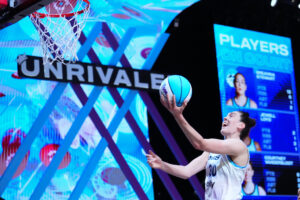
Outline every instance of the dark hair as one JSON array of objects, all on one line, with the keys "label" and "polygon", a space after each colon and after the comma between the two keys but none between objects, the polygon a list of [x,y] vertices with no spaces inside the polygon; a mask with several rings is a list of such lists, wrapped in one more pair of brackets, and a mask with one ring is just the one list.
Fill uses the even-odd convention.
[{"label": "dark hair", "polygon": [[250,117],[248,112],[242,111],[238,111],[240,114],[240,121],[244,123],[245,124],[245,128],[241,131],[240,138],[243,140],[249,135],[250,129],[256,125],[256,120]]},{"label": "dark hair", "polygon": [[233,83],[235,83],[238,75],[244,76],[243,77],[245,80],[246,83],[246,78],[242,73],[238,72],[234,75],[234,78]]}]

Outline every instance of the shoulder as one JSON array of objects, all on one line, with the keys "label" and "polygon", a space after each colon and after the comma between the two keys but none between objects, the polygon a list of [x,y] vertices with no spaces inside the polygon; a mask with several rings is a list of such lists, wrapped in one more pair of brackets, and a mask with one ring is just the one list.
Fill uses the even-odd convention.
[{"label": "shoulder", "polygon": [[257,151],[261,151],[261,147],[259,143],[256,141],[254,141],[255,147]]},{"label": "shoulder", "polygon": [[257,108],[257,105],[255,101],[251,99],[250,100],[250,107],[253,108]]},{"label": "shoulder", "polygon": [[227,100],[226,103],[228,105],[233,105],[232,99],[231,98]]},{"label": "shoulder", "polygon": [[249,159],[249,152],[247,147],[245,143],[238,139],[230,139],[231,141],[231,148],[233,148],[235,149],[234,153],[230,154],[227,154],[232,161],[237,165],[239,166],[243,166],[243,167],[248,165]]},{"label": "shoulder", "polygon": [[228,143],[237,145],[243,148],[247,148],[247,146],[241,139],[235,138],[231,138],[233,139],[226,139],[225,141],[229,142]]},{"label": "shoulder", "polygon": [[266,193],[264,189],[262,188],[264,187],[258,186],[259,195],[264,196],[262,195],[266,195]]},{"label": "shoulder", "polygon": [[241,139],[234,138],[232,139],[226,139],[225,141],[227,144],[227,146],[231,146],[231,147],[236,149],[237,152],[239,152],[239,154],[242,154],[248,151],[248,147],[247,146]]}]

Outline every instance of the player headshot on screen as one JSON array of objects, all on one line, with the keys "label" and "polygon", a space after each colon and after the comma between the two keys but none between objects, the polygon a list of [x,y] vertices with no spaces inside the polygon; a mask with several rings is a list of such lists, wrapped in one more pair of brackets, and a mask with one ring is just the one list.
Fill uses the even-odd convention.
[{"label": "player headshot on screen", "polygon": [[187,179],[199,172],[205,169],[206,171],[205,186],[205,200],[219,199],[226,200],[236,200],[242,198],[242,186],[249,160],[249,152],[245,144],[240,137],[243,129],[248,128],[249,124],[253,124],[255,119],[250,118],[248,112],[236,111],[229,113],[223,120],[220,133],[224,136],[224,139],[206,139],[189,124],[183,115],[183,111],[187,105],[185,101],[181,107],[177,107],[175,103],[175,97],[172,101],[161,97],[161,102],[173,116],[181,129],[194,148],[204,152],[186,165],[176,165],[163,161],[160,157],[150,150],[148,155],[146,155],[148,164],[153,168],[162,170],[170,174],[180,178]]},{"label": "player headshot on screen", "polygon": [[234,79],[235,95],[234,97],[229,99],[226,101],[226,105],[232,106],[235,107],[255,108],[257,108],[257,105],[255,101],[246,96],[246,92],[247,88],[246,80],[245,76],[241,73],[239,73],[239,72],[235,74]]},{"label": "player headshot on screen", "polygon": [[253,182],[253,177],[255,172],[252,166],[252,164],[250,161],[249,164],[246,170],[245,178],[243,183],[242,190],[244,196],[265,196],[266,194],[264,188],[258,185]]},{"label": "player headshot on screen", "polygon": [[259,143],[259,142],[256,141],[248,135],[249,136],[246,136],[243,140],[243,141],[247,146],[248,150],[252,152],[257,151],[261,151],[261,147]]},{"label": "player headshot on screen", "polygon": [[256,121],[251,121],[254,123],[250,124],[247,128],[244,128],[242,132],[240,137],[243,142],[247,145],[248,150],[253,152],[254,151],[261,151],[261,147],[259,143],[260,142],[255,141],[254,139],[250,137],[250,134],[251,128],[255,126],[256,125]]},{"label": "player headshot on screen", "polygon": [[300,200],[300,187],[298,190],[298,198],[296,199]]}]

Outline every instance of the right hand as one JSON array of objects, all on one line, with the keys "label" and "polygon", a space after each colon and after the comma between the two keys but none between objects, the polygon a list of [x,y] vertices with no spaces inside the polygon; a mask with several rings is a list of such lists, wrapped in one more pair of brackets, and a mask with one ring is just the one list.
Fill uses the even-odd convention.
[{"label": "right hand", "polygon": [[163,163],[162,159],[153,152],[154,151],[149,150],[149,154],[146,154],[147,159],[147,163],[151,166],[149,167],[157,169],[162,169],[163,165]]}]

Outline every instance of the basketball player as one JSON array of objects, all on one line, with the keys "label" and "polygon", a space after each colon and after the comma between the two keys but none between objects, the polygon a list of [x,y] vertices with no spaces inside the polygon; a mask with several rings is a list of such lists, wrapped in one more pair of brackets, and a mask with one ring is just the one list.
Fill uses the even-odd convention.
[{"label": "basketball player", "polygon": [[255,173],[253,168],[252,165],[251,161],[250,161],[246,171],[245,178],[242,187],[242,192],[244,196],[265,196],[266,194],[266,193],[263,187],[253,182],[253,178],[254,174]]},{"label": "basketball player", "polygon": [[257,108],[257,103],[248,97],[246,95],[247,86],[245,76],[241,73],[236,73],[234,77],[234,82],[235,92],[236,94],[234,98],[231,98],[227,100],[226,104],[230,106],[232,106],[236,108],[244,107],[245,108]]},{"label": "basketball player", "polygon": [[255,141],[254,139],[249,136],[251,135],[246,136],[244,139],[242,139],[247,146],[248,150],[251,152],[257,151],[261,151],[261,147],[259,143],[260,142]]},{"label": "basketball player", "polygon": [[153,168],[162,170],[172,175],[185,179],[189,178],[202,170],[206,169],[205,188],[205,200],[237,200],[242,198],[241,186],[245,176],[246,168],[249,162],[249,153],[246,145],[240,138],[241,134],[255,123],[255,120],[249,117],[248,113],[240,111],[230,112],[224,119],[220,132],[224,136],[225,140],[215,139],[205,139],[188,123],[183,115],[183,112],[187,104],[185,101],[181,107],[177,107],[175,103],[175,97],[171,100],[166,100],[169,98],[163,98],[161,95],[161,102],[170,112],[173,116],[187,138],[195,149],[203,151],[201,155],[197,157],[185,166],[171,164],[164,161],[158,156],[151,151],[146,155],[148,164]]},{"label": "basketball player", "polygon": [[[243,131],[243,133],[240,137],[242,141],[246,144],[249,151],[252,152],[257,151],[261,151],[261,147],[259,143],[260,142],[255,141],[254,139],[250,137],[250,131],[252,127],[249,127],[249,129]],[[252,125],[255,126],[255,124]]]}]

